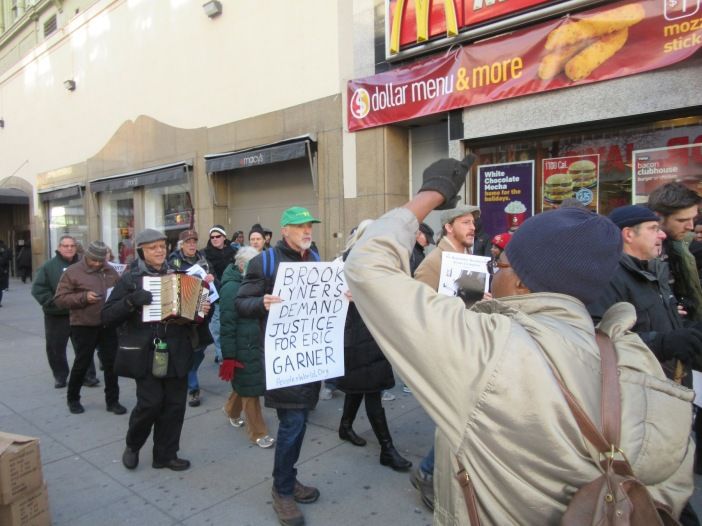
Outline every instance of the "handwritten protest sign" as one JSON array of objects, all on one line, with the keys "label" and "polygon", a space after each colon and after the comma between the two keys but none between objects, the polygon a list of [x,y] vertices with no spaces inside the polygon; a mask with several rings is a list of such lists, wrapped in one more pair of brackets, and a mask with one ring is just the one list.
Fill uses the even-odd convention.
[{"label": "handwritten protest sign", "polygon": [[273,293],[283,299],[282,303],[271,304],[266,328],[265,347],[266,387],[270,389],[292,386],[344,375],[344,354],[343,335],[348,303],[344,293],[348,290],[343,273],[343,262],[321,263],[286,263],[281,262],[276,277]]}]

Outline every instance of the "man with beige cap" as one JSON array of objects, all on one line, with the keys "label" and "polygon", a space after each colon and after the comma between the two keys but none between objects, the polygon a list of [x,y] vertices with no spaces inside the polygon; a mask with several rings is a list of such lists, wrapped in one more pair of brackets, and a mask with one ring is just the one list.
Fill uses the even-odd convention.
[{"label": "man with beige cap", "polygon": [[117,338],[115,330],[104,326],[101,321],[101,311],[108,293],[119,279],[117,272],[106,260],[107,248],[102,241],[94,241],[89,244],[83,259],[68,267],[59,281],[54,300],[58,307],[68,309],[71,328],[71,339],[75,354],[74,363],[69,376],[67,401],[70,412],[76,414],[84,413],[84,409],[80,401],[80,389],[87,371],[92,361],[96,347],[104,369],[106,410],[118,415],[126,413],[126,408],[119,403],[119,389],[117,377],[114,373],[113,366],[116,352]]}]

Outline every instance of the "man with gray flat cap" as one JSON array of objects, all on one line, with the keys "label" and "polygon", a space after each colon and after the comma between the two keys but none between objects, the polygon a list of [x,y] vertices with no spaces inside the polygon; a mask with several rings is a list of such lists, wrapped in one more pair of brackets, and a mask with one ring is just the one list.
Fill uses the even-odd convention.
[{"label": "man with gray flat cap", "polygon": [[[451,203],[465,182],[465,168],[461,173],[459,160],[440,161],[456,169],[426,174],[419,193],[402,207],[388,212],[370,225],[345,262],[344,273],[357,308],[384,354],[440,429],[435,438],[436,449],[434,525],[478,524],[511,525],[559,524],[577,491],[602,476],[602,445],[590,443],[581,430],[563,391],[567,389],[594,423],[605,419],[619,431],[612,442],[614,465],[625,461],[617,452],[625,452],[634,472],[654,500],[667,505],[677,519],[694,489],[692,467],[694,444],[690,436],[692,392],[666,379],[656,357],[630,329],[636,320],[633,306],[619,302],[604,314],[598,327],[610,345],[598,345],[594,324],[584,305],[595,300],[619,263],[622,247],[621,232],[610,219],[578,208],[563,208],[531,217],[516,231],[498,260],[499,270],[492,283],[493,300],[478,302],[468,310],[461,299],[442,295],[409,276],[409,255],[418,225],[433,209]],[[620,413],[602,410],[602,371],[613,372],[606,376],[619,386]]]},{"label": "man with gray flat cap", "polygon": [[83,259],[68,267],[59,281],[54,299],[56,307],[69,309],[69,318],[71,329],[71,340],[75,353],[75,357],[68,381],[67,401],[70,412],[76,414],[84,413],[84,408],[80,402],[80,389],[97,348],[104,370],[106,407],[109,412],[119,415],[126,413],[126,408],[119,403],[119,391],[118,380],[113,370],[117,344],[117,337],[114,329],[103,325],[101,318],[101,310],[109,291],[113,288],[119,277],[116,271],[107,261],[107,247],[102,241],[93,241],[87,246]]}]

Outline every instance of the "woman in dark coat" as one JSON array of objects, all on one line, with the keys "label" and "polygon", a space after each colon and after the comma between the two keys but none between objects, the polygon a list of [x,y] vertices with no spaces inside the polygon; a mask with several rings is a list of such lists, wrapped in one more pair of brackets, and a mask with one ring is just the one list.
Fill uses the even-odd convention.
[{"label": "woman in dark coat", "polygon": [[[246,423],[247,431],[250,440],[262,448],[268,448],[274,445],[275,439],[270,436],[262,415],[259,397],[265,393],[265,374],[263,366],[263,355],[260,345],[259,319],[240,317],[234,304],[249,261],[259,253],[253,247],[243,247],[237,252],[234,263],[229,265],[223,273],[220,295],[220,305],[221,341],[223,360],[220,370],[220,376],[224,379],[230,379],[234,392],[223,409],[234,427],[240,427]],[[242,409],[246,419],[241,417]]]},{"label": "woman in dark coat", "polygon": [[[366,412],[373,430],[381,446],[380,463],[399,471],[411,468],[411,462],[402,457],[393,445],[381,399],[382,390],[391,389],[395,384],[391,366],[368,330],[351,298],[346,319],[344,339],[345,376],[339,379],[337,388],[345,393],[344,407],[339,429],[339,437],[357,446],[364,446],[367,442],[353,431],[352,425],[364,397]],[[345,260],[354,244],[372,221],[367,219],[361,223],[348,241],[344,256]]]}]

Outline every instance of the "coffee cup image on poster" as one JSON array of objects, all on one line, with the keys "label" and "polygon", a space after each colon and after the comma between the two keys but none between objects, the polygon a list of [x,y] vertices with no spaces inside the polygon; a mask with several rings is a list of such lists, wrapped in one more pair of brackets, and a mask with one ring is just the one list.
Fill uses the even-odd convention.
[{"label": "coffee cup image on poster", "polygon": [[594,211],[598,210],[599,164],[599,154],[590,155],[573,156],[543,159],[542,164],[542,210],[559,208],[563,202],[569,199],[575,199],[584,206]]}]

